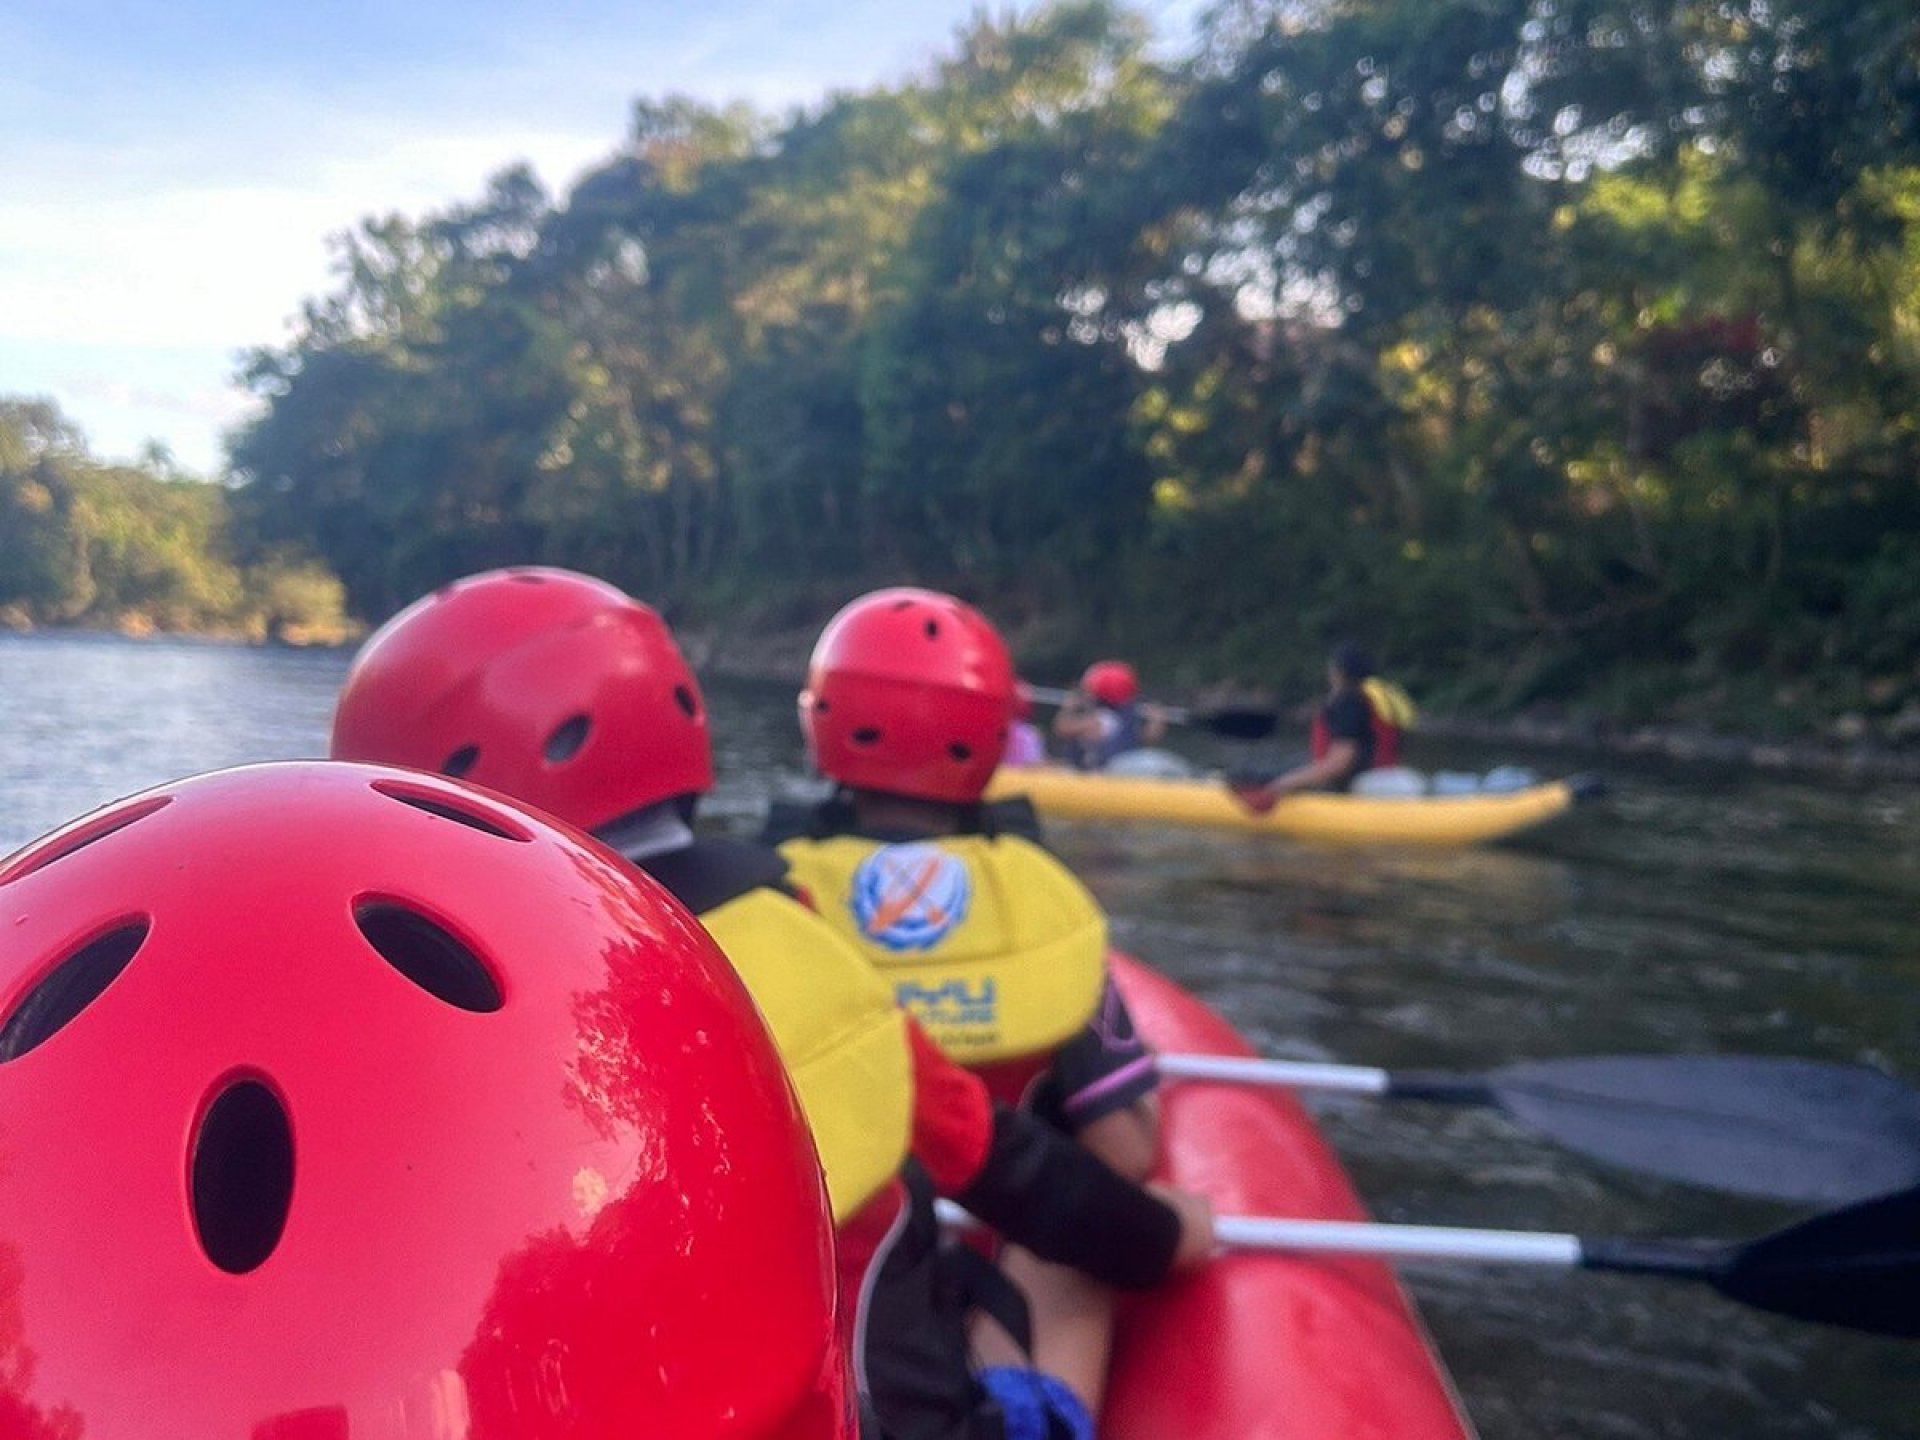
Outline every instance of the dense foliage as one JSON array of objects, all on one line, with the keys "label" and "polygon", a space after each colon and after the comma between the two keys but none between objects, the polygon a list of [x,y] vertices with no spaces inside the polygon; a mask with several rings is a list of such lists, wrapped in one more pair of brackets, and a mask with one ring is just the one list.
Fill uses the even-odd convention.
[{"label": "dense foliage", "polygon": [[1094,649],[1137,653],[1164,687],[1232,677],[1302,694],[1330,636],[1362,635],[1443,700],[1505,707],[1572,697],[1619,713],[1920,711],[1920,24],[1909,0],[1220,0],[1187,58],[1158,56],[1141,17],[1104,0],[1066,0],[1017,20],[976,20],[926,76],[782,118],[674,99],[640,104],[619,152],[556,200],[510,170],[477,202],[434,217],[371,221],[342,242],[337,291],[310,304],[293,343],[253,357],[248,376],[265,407],[231,451],[250,544],[313,546],[372,620],[450,575],[497,563],[546,560],[603,573],[680,614],[810,620],[866,584],[911,578],[961,589],[1013,625],[1039,673],[1057,675]]},{"label": "dense foliage", "polygon": [[244,556],[232,532],[228,491],[175,473],[159,453],[140,466],[106,466],[92,459],[78,431],[49,402],[0,398],[0,626],[22,628],[45,624],[75,624],[141,633],[160,630],[335,643],[349,633],[342,585],[323,566],[290,550]]}]

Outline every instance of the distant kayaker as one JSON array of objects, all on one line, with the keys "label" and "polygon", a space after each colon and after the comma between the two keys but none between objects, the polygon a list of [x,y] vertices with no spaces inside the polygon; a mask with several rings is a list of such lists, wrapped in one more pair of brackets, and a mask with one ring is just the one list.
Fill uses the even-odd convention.
[{"label": "distant kayaker", "polygon": [[1016,684],[1014,713],[1009,728],[1007,745],[1001,762],[1004,767],[1022,768],[1044,765],[1048,758],[1045,736],[1032,721],[1034,706],[1032,692],[1026,684]]},{"label": "distant kayaker", "polygon": [[1157,744],[1167,729],[1165,716],[1156,707],[1140,703],[1138,675],[1131,664],[1111,659],[1095,662],[1086,669],[1075,691],[1057,712],[1052,727],[1054,736],[1063,742],[1068,760],[1079,770],[1103,770],[1120,754]]},{"label": "distant kayaker", "polygon": [[610,585],[563,570],[525,569],[472,576],[419,601],[370,639],[348,678],[334,723],[333,751],[431,767],[456,762],[466,775],[588,828],[701,915],[766,1015],[816,1134],[834,1210],[845,1329],[883,1440],[933,1440],[980,1433],[969,1427],[1031,1395],[1052,1395],[1069,1415],[1084,1403],[1044,1370],[1076,1333],[1047,1312],[1032,1316],[1032,1359],[1014,1351],[1005,1370],[976,1377],[969,1366],[969,1297],[1019,1323],[1025,1299],[981,1260],[966,1265],[941,1243],[931,1198],[945,1193],[1023,1245],[1114,1284],[1142,1287],[1207,1253],[1211,1223],[1204,1200],[1177,1191],[1154,1193],[1127,1182],[1046,1126],[992,1100],[984,1083],[943,1056],[864,957],[799,897],[784,860],[767,846],[695,837],[690,820],[714,780],[705,704],[697,682],[659,615]]},{"label": "distant kayaker", "polygon": [[1235,783],[1232,790],[1241,803],[1258,813],[1266,813],[1286,794],[1308,790],[1345,791],[1364,771],[1398,764],[1400,736],[1413,717],[1413,706],[1401,689],[1376,677],[1374,658],[1358,645],[1349,643],[1336,646],[1327,663],[1328,694],[1315,710],[1310,736],[1310,760],[1264,783]]},{"label": "distant kayaker", "polygon": [[656,889],[635,887],[609,852],[497,798],[412,770],[311,762],[249,767],[173,783],[97,812],[12,856],[0,942],[0,1051],[0,1097],[7,1135],[0,1177],[0,1321],[5,1330],[0,1432],[14,1440],[141,1436],[321,1440],[368,1436],[715,1436],[773,1440],[853,1440],[851,1377],[836,1329],[828,1215],[816,1158],[765,1027],[711,939]]}]

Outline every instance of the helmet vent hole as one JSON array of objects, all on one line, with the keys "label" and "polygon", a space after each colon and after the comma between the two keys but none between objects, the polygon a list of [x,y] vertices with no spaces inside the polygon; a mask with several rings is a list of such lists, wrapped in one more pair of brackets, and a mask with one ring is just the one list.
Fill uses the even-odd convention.
[{"label": "helmet vent hole", "polygon": [[587,714],[579,713],[570,717],[552,732],[547,739],[543,753],[548,763],[557,765],[571,760],[583,746],[591,730],[591,722]]},{"label": "helmet vent hole", "polygon": [[972,759],[973,755],[972,747],[960,742],[952,742],[947,747],[950,757],[957,762],[964,763]]},{"label": "helmet vent hole", "polygon": [[448,930],[419,912],[388,901],[368,901],[355,906],[354,921],[370,945],[405,978],[443,1002],[473,1013],[490,1013],[500,1009],[503,1001],[498,985],[481,959]]},{"label": "helmet vent hole", "polygon": [[201,1121],[191,1160],[192,1209],[196,1232],[207,1257],[224,1272],[243,1275],[259,1267],[277,1247],[289,1213],[293,1184],[293,1143],[289,1120],[278,1097],[262,1082],[247,1080],[232,1084],[215,1099]]},{"label": "helmet vent hole", "polygon": [[138,804],[113,811],[59,838],[43,849],[28,852],[8,870],[0,875],[0,884],[10,883],[40,870],[157,812],[171,802],[171,796],[159,796]]},{"label": "helmet vent hole", "polygon": [[939,622],[934,619],[927,619],[922,626],[927,639],[932,640],[937,639],[939,634]]},{"label": "helmet vent hole", "polygon": [[102,993],[128,965],[150,931],[150,921],[141,918],[122,925],[86,944],[61,962],[24,997],[0,1029],[0,1062],[16,1059],[40,1045],[75,1018]]},{"label": "helmet vent hole", "polygon": [[851,731],[851,739],[855,744],[863,746],[871,746],[877,744],[882,736],[882,732],[878,727],[864,726]]},{"label": "helmet vent hole", "polygon": [[454,803],[450,797],[420,792],[382,781],[372,785],[376,791],[412,808],[498,838],[522,842],[530,841],[531,835],[524,830],[510,828],[506,816],[490,814]]},{"label": "helmet vent hole", "polygon": [[457,778],[466,775],[476,763],[480,753],[478,745],[468,745],[460,748],[450,754],[439,768],[444,775]]},{"label": "helmet vent hole", "polygon": [[697,718],[699,711],[698,703],[691,689],[686,684],[677,684],[673,690],[674,699],[688,718]]}]

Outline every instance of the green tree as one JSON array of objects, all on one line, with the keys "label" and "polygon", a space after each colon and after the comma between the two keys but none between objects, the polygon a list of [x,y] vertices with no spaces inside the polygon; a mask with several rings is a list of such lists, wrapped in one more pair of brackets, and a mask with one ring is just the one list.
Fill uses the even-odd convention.
[{"label": "green tree", "polygon": [[1125,297],[1151,274],[1158,255],[1142,231],[1143,166],[1152,136],[1171,109],[1168,76],[1146,56],[1146,32],[1137,18],[1104,4],[1075,4],[1002,26],[982,20],[964,35],[937,110],[960,149],[934,177],[935,190],[887,277],[887,298],[870,329],[862,369],[867,485],[907,564],[921,573],[1025,591],[1036,602],[1106,611],[1115,596],[1114,561],[1142,531],[1150,473],[1128,438],[1127,418],[1141,383]]},{"label": "green tree", "polygon": [[[182,475],[163,452],[152,452],[141,466],[106,466],[93,459],[80,432],[50,402],[0,398],[0,608],[16,621],[258,635],[265,631],[249,582],[235,562],[228,490]],[[283,597],[275,615],[315,639],[336,639],[346,632],[338,594],[326,590],[332,578],[310,561],[290,551],[279,559],[279,569],[305,577],[305,594]]]}]

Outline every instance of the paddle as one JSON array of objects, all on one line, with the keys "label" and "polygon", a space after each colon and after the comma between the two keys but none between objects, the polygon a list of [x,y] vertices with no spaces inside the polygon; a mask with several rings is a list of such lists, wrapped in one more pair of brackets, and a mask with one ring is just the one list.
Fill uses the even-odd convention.
[{"label": "paddle", "polygon": [[[1218,1244],[1236,1250],[1326,1253],[1540,1265],[1696,1280],[1743,1304],[1798,1318],[1899,1337],[1920,1337],[1920,1190],[1906,1190],[1827,1213],[1746,1243],[1689,1239],[1593,1238],[1567,1234],[1242,1217],[1217,1217],[1214,1229]],[[965,1211],[942,1201],[942,1218],[951,1224],[971,1223]]]},{"label": "paddle", "polygon": [[[1154,709],[1170,723],[1202,728],[1227,738],[1254,740],[1266,738],[1278,728],[1280,717],[1276,710],[1256,708],[1229,708],[1194,709],[1156,705]],[[1047,687],[1026,686],[1035,702],[1057,706],[1067,703],[1075,692]]]},{"label": "paddle", "polygon": [[1729,1298],[1763,1310],[1887,1335],[1920,1337],[1920,1191],[1908,1190],[1823,1214],[1747,1243],[1688,1239],[1593,1238],[1562,1234],[1264,1219],[1226,1219],[1215,1222],[1216,1239],[1231,1248],[1533,1264],[1682,1278],[1706,1283]]},{"label": "paddle", "polygon": [[1788,1058],[1733,1056],[1614,1056],[1523,1062],[1481,1074],[1394,1072],[1366,1067],[1163,1053],[1156,1061],[1163,1076],[1494,1107],[1567,1148],[1631,1169],[1735,1193],[1812,1204],[1846,1203],[1920,1184],[1920,1092],[1872,1067]]}]

